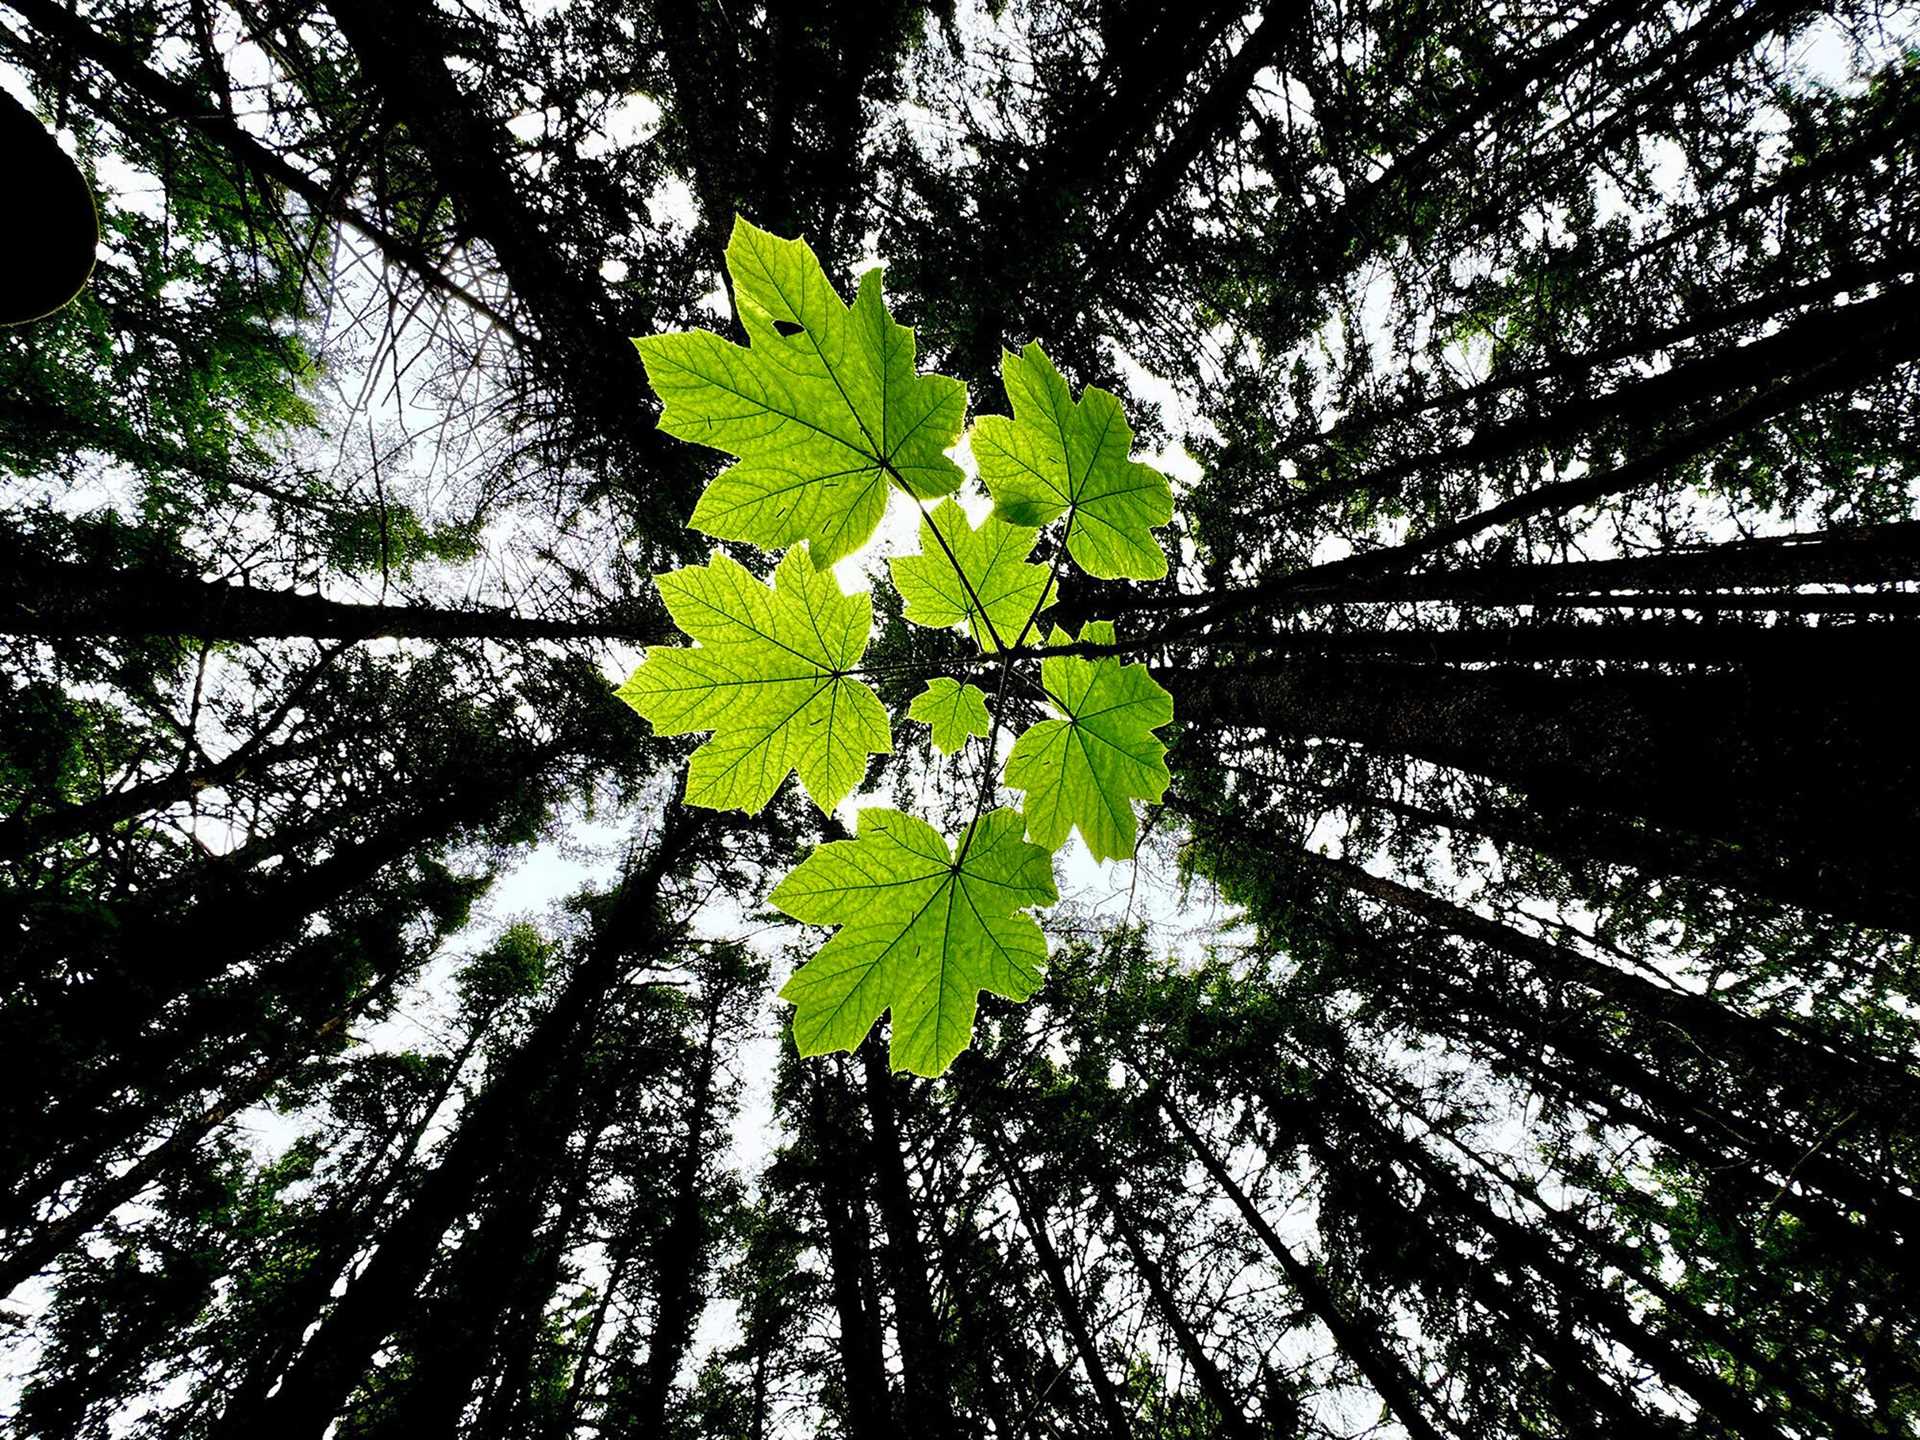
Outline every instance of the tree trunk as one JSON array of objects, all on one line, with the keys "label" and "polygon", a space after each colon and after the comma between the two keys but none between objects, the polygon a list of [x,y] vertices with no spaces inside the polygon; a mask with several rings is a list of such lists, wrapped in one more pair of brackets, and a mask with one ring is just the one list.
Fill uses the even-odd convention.
[{"label": "tree trunk", "polygon": [[[1656,355],[1721,331],[1768,321],[1801,307],[1830,301],[1836,294],[1883,283],[1914,271],[1920,254],[1902,247],[1879,259],[1837,262],[1821,277],[1711,309],[1699,310],[1682,320],[1623,339],[1524,368],[1498,369],[1486,380],[1377,411],[1365,411],[1337,424],[1317,442],[1323,453],[1351,446],[1365,437],[1425,416],[1445,415],[1509,391],[1561,382],[1582,387],[1594,370],[1626,360]],[[1804,186],[1804,173],[1829,159],[1824,156],[1789,171],[1789,178]],[[1858,154],[1883,153],[1889,137],[1882,136],[1872,147],[1850,147]],[[1758,199],[1750,193],[1737,202],[1743,208]]]},{"label": "tree trunk", "polygon": [[1235,644],[1258,656],[1316,658],[1376,657],[1409,663],[1472,664],[1598,661],[1641,667],[1690,666],[1783,668],[1793,666],[1869,669],[1885,664],[1890,656],[1914,651],[1920,639],[1920,619],[1907,618],[1813,626],[1756,624],[1733,621],[1714,623],[1678,618],[1671,620],[1627,620],[1593,623],[1473,624],[1441,629],[1352,626],[1329,631],[1303,630],[1248,634]]},{"label": "tree trunk", "polygon": [[1228,1380],[1208,1354],[1188,1321],[1158,1262],[1151,1256],[1108,1175],[1096,1169],[1092,1176],[1123,1245],[1134,1262],[1135,1270],[1146,1284],[1160,1317],[1174,1338],[1177,1348],[1218,1416],[1219,1434],[1233,1440],[1256,1440],[1256,1434]]},{"label": "tree trunk", "polygon": [[0,823],[0,864],[21,860],[60,841],[107,830],[126,821],[153,814],[208,790],[293,762],[312,758],[326,751],[326,741],[308,737],[272,746],[245,744],[219,761],[192,769],[180,768],[169,774],[102,795],[92,801],[51,807],[31,815],[17,813]]},{"label": "tree trunk", "polygon": [[56,1219],[38,1228],[27,1243],[0,1260],[0,1297],[4,1297],[78,1243],[117,1210],[179,1164],[191,1158],[205,1139],[233,1116],[259,1102],[277,1084],[378,999],[390,991],[399,974],[395,971],[382,977],[309,1035],[307,1042],[258,1067],[116,1176],[101,1180],[83,1194]]},{"label": "tree trunk", "polygon": [[1055,1305],[1068,1332],[1099,1405],[1110,1440],[1130,1440],[1131,1429],[1123,1401],[1104,1365],[1081,1305],[1073,1291],[1064,1264],[1051,1238],[1047,1213],[1039,1197],[1031,1192],[1007,1155],[996,1121],[976,1111],[980,1133],[1007,1185],[1022,1226],[1030,1240],[1053,1295]]},{"label": "tree trunk", "polygon": [[704,996],[707,1007],[705,1031],[695,1073],[682,1146],[677,1159],[671,1210],[661,1241],[657,1273],[655,1317],[636,1401],[642,1435],[665,1435],[672,1390],[705,1298],[697,1293],[708,1241],[704,1196],[700,1187],[711,1107],[718,1029],[726,994]]},{"label": "tree trunk", "polygon": [[[1827,1244],[1842,1250],[1861,1244],[1874,1227],[1913,1234],[1915,1201],[1890,1183],[1874,1183],[1795,1138],[1731,1114],[1700,1091],[1654,1073],[1636,1057],[1591,1033],[1578,1019],[1521,999],[1495,999],[1486,976],[1463,978],[1455,971],[1444,975],[1396,949],[1379,957],[1409,1000],[1417,996],[1433,1032],[1453,1035],[1464,1045],[1491,1051],[1519,1074],[1665,1146],[1715,1176],[1721,1186],[1738,1191],[1755,1210],[1780,1209],[1797,1216]],[[1899,1264],[1907,1247],[1895,1246],[1892,1255]],[[1544,1052],[1550,1047],[1560,1063],[1547,1063]],[[1849,1218],[1858,1209],[1866,1228]]]},{"label": "tree trunk", "polygon": [[929,1267],[919,1231],[897,1119],[894,1086],[877,1036],[860,1050],[872,1136],[874,1195],[887,1235],[886,1259],[895,1299],[895,1323],[901,1351],[905,1405],[915,1427],[936,1438],[948,1435],[953,1403],[943,1336],[932,1298]]},{"label": "tree trunk", "polygon": [[1537,809],[1587,809],[1634,817],[1675,832],[1785,857],[1800,884],[1818,884],[1826,910],[1849,914],[1864,906],[1887,923],[1920,932],[1920,765],[1905,742],[1905,713],[1887,705],[1877,677],[1839,669],[1566,678],[1529,670],[1466,671],[1378,662],[1275,661],[1169,675],[1183,725],[1196,737],[1216,728],[1255,728],[1275,734],[1348,740],[1384,754],[1410,755],[1523,789]]},{"label": "tree trunk", "polygon": [[1339,1348],[1358,1366],[1413,1440],[1442,1440],[1429,1414],[1439,1416],[1453,1433],[1467,1440],[1427,1385],[1379,1339],[1389,1327],[1369,1324],[1342,1311],[1320,1275],[1292,1252],[1237,1183],[1223,1163],[1161,1088],[1156,1087],[1152,1095],[1157,1108],[1167,1116],[1212,1178],[1234,1204],[1279,1265],[1296,1294],[1330,1332]]},{"label": "tree trunk", "polygon": [[615,621],[538,619],[498,609],[350,603],[293,591],[259,589],[151,571],[16,557],[16,564],[0,566],[0,634],[57,637],[186,636],[212,641],[251,641],[306,637],[357,640],[391,637],[439,640],[476,639],[501,641],[608,639],[652,644],[666,636],[659,626]]},{"label": "tree trunk", "polygon": [[695,840],[702,822],[673,809],[649,860],[623,883],[618,900],[604,919],[589,952],[554,1005],[470,1107],[434,1170],[423,1180],[407,1207],[391,1222],[376,1252],[306,1345],[277,1390],[250,1414],[231,1410],[223,1418],[224,1433],[237,1436],[272,1432],[294,1439],[318,1440],[363,1378],[374,1353],[408,1311],[449,1227],[467,1208],[475,1188],[503,1151],[514,1151],[542,1134],[548,1122],[534,1099],[545,1092],[544,1079],[565,1068],[568,1056],[584,1049],[604,999],[622,977],[627,955],[655,950],[669,940],[672,924],[659,910],[659,887]]},{"label": "tree trunk", "polygon": [[[1342,1119],[1350,1125],[1358,1123],[1376,1143],[1386,1143],[1389,1153],[1416,1173],[1432,1194],[1479,1229],[1492,1243],[1495,1259],[1505,1268],[1529,1268],[1555,1289],[1575,1315],[1612,1338],[1652,1368],[1666,1384],[1691,1397],[1734,1433],[1752,1440],[1779,1440],[1780,1430],[1720,1376],[1702,1370],[1667,1338],[1650,1331],[1633,1318],[1620,1296],[1589,1282],[1585,1268],[1574,1266],[1552,1249],[1541,1234],[1498,1214],[1465,1187],[1451,1170],[1413,1158],[1403,1136],[1390,1139],[1370,1115],[1342,1112]],[[1864,1433],[1855,1425],[1833,1433],[1860,1437]]]},{"label": "tree trunk", "polygon": [[664,535],[676,530],[692,506],[699,475],[687,452],[658,433],[642,365],[626,329],[615,325],[603,286],[573,268],[516,183],[509,136],[466,96],[447,67],[438,11],[415,0],[329,0],[328,7],[355,54],[365,85],[419,148],[472,233],[485,240],[516,296],[535,318],[541,337],[530,353],[557,388],[573,397],[579,410],[625,463],[650,477],[648,521]]},{"label": "tree trunk", "polygon": [[[452,830],[481,821],[500,806],[524,802],[524,785],[550,751],[542,750],[512,766],[450,780],[445,793],[396,814],[384,828],[340,846],[320,862],[263,878],[236,873],[223,875],[217,863],[195,884],[193,903],[183,908],[164,897],[123,910],[103,958],[89,963],[94,975],[88,982],[64,986],[31,1014],[35,1026],[61,1026],[73,1035],[93,1073],[86,1076],[14,1073],[10,1078],[8,1107],[35,1131],[71,1135],[71,1121],[80,1120],[124,1079],[124,1065],[92,1063],[106,1056],[121,1057],[136,1049],[140,1034],[174,1002],[219,979],[236,963],[295,940],[314,916],[364,885],[382,870],[447,837]],[[62,1122],[49,1130],[42,1102],[60,1095]],[[38,1053],[23,1044],[21,1055]]]},{"label": "tree trunk", "polygon": [[877,1295],[872,1275],[871,1241],[864,1190],[857,1181],[871,1157],[871,1146],[858,1146],[850,1136],[851,1108],[844,1094],[828,1095],[824,1073],[805,1079],[806,1119],[815,1156],[814,1179],[827,1235],[830,1277],[839,1330],[838,1343],[848,1409],[846,1417],[849,1440],[889,1440],[894,1433]]},{"label": "tree trunk", "polygon": [[[1628,868],[1710,888],[1732,890],[1765,901],[1827,913],[1834,897],[1822,890],[1822,877],[1787,856],[1764,855],[1729,844],[1667,832],[1617,816],[1576,807],[1536,808],[1521,798],[1477,798],[1459,809],[1439,810],[1359,789],[1312,786],[1304,788],[1330,805],[1358,814],[1378,811],[1419,826],[1480,835],[1500,845],[1536,851],[1574,869],[1585,867]],[[1849,918],[1863,922],[1884,899],[1860,894]]]},{"label": "tree trunk", "polygon": [[1105,608],[1134,612],[1217,608],[1222,612],[1263,610],[1271,598],[1277,611],[1323,605],[1447,602],[1486,607],[1568,607],[1784,609],[1786,600],[1823,600],[1868,607],[1915,599],[1909,591],[1800,596],[1793,589],[1807,584],[1873,586],[1920,581],[1920,522],[1910,521],[1871,526],[1849,527],[1661,551],[1607,560],[1471,567],[1304,586],[1290,577],[1228,590],[1117,597]]},{"label": "tree trunk", "polygon": [[[412,1167],[426,1133],[444,1106],[495,1014],[490,1009],[474,1019],[439,1088],[421,1111],[377,1183],[369,1173],[364,1184],[347,1190],[347,1213],[292,1284],[273,1325],[263,1334],[241,1377],[226,1399],[226,1409],[243,1416],[258,1407],[297,1351],[301,1338],[321,1313],[339,1277]],[[223,1428],[215,1433],[225,1435],[232,1432]]]},{"label": "tree trunk", "polygon": [[1302,867],[1330,877],[1348,889],[1521,961],[1548,982],[1581,986],[1624,1008],[1651,1027],[1670,1027],[1689,1038],[1700,1053],[1741,1066],[1769,1088],[1778,1087],[1794,1105],[1852,1109],[1871,1114],[1897,1132],[1909,1128],[1920,1111],[1920,1079],[1899,1064],[1856,1048],[1851,1054],[1834,1049],[1818,1027],[1793,1017],[1754,1017],[1732,1009],[1712,997],[1667,986],[1495,921],[1430,893],[1371,873],[1350,861],[1303,849],[1297,852]]},{"label": "tree trunk", "polygon": [[[1538,1214],[1550,1229],[1570,1242],[1575,1254],[1553,1256],[1560,1272],[1580,1277],[1596,1257],[1659,1300],[1666,1313],[1790,1397],[1795,1407],[1817,1417],[1829,1434],[1864,1440],[1871,1434],[1858,1415],[1844,1411],[1806,1383],[1799,1370],[1759,1350],[1722,1317],[1669,1285],[1640,1251],[1600,1234],[1549,1203],[1536,1187],[1517,1178],[1450,1135],[1434,1131]],[[1339,1061],[1318,1072],[1318,1091],[1329,1096],[1342,1123],[1365,1134],[1442,1192],[1462,1196],[1464,1206],[1517,1234],[1518,1223],[1492,1212],[1483,1199],[1471,1194],[1461,1176],[1418,1141],[1383,1123],[1376,1103],[1360,1093]],[[1716,1375],[1705,1376],[1709,1389],[1724,1384]],[[1528,1243],[1544,1244],[1544,1238],[1533,1236]]]}]

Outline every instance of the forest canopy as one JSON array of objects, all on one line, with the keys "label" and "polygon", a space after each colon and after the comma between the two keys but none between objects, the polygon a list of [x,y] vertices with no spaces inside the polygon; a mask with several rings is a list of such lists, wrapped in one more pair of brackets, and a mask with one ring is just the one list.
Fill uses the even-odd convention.
[{"label": "forest canopy", "polygon": [[667,0],[0,0],[2,102],[79,166],[100,222],[92,276],[70,305],[0,332],[0,1433],[22,1437],[1069,1438],[1896,1437],[1920,1433],[1920,771],[1906,691],[1920,618],[1920,9],[1896,4],[1446,5]]}]

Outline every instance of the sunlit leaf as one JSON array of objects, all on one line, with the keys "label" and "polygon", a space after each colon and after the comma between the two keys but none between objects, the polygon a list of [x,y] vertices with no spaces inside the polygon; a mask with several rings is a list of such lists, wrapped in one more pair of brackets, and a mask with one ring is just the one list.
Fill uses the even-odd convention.
[{"label": "sunlit leaf", "polygon": [[[1076,827],[1096,860],[1131,858],[1138,834],[1133,800],[1159,801],[1169,782],[1164,746],[1151,732],[1173,720],[1172,697],[1151,677],[1145,666],[1111,657],[1051,656],[1042,661],[1042,683],[1056,716],[1036,723],[1016,740],[1004,770],[1005,784],[1027,792],[1023,810],[1032,839],[1049,849],[1057,848]],[[1082,628],[1079,640],[1091,644],[1114,644],[1112,624],[1093,621]],[[1050,637],[1053,645],[1071,644],[1071,638],[1057,628]]]},{"label": "sunlit leaf", "polygon": [[797,772],[810,797],[826,812],[849,794],[864,774],[868,755],[892,748],[886,711],[869,687],[849,674],[864,653],[871,629],[871,602],[867,595],[844,596],[831,573],[815,570],[802,545],[783,558],[770,589],[727,556],[658,577],[660,590],[677,626],[700,643],[696,648],[655,647],[617,693],[664,735],[713,730],[714,735],[692,755],[685,791],[688,804],[761,811],[789,773]]},{"label": "sunlit leaf", "polygon": [[991,724],[985,693],[973,684],[959,682],[949,677],[935,677],[910,705],[908,717],[930,725],[933,745],[943,754],[950,754],[962,747],[970,737],[988,735]]},{"label": "sunlit leaf", "polygon": [[1167,559],[1151,530],[1169,522],[1174,509],[1169,481],[1158,470],[1130,459],[1132,433],[1116,396],[1088,386],[1079,402],[1038,344],[1029,344],[1021,355],[1003,351],[1002,374],[1014,417],[982,416],[973,427],[971,445],[983,480],[995,500],[996,514],[1019,526],[1042,526],[1070,513],[1067,553],[1083,571],[1098,578],[1159,579],[1167,573]]},{"label": "sunlit leaf", "polygon": [[891,575],[903,601],[906,620],[933,628],[964,624],[986,651],[1017,643],[1030,616],[1052,604],[1047,567],[1027,562],[1038,532],[988,515],[976,530],[958,504],[946,499],[920,524],[920,553],[889,560]]},{"label": "sunlit leaf", "polygon": [[884,1011],[892,1010],[891,1057],[893,1068],[927,1076],[940,1075],[970,1042],[980,990],[1023,1001],[1039,986],[1047,949],[1038,924],[1021,910],[1057,900],[1048,852],[1023,840],[1021,818],[1011,810],[989,811],[962,840],[959,857],[926,822],[891,809],[863,810],[855,839],[821,845],[774,889],[769,903],[804,923],[841,926],[817,955],[793,975],[780,994],[796,1006],[793,1029],[802,1056],[856,1048]]},{"label": "sunlit leaf", "polygon": [[853,306],[844,305],[806,242],[777,238],[738,218],[726,253],[737,312],[751,342],[744,348],[706,331],[672,333],[636,340],[652,387],[666,405],[659,424],[668,433],[728,452],[740,460],[706,487],[689,522],[696,530],[772,550],[807,541],[815,566],[826,567],[865,544],[884,513],[890,486],[897,484],[923,500],[948,494],[959,486],[963,474],[943,452],[958,440],[966,409],[966,389],[958,380],[916,372],[914,334],[892,320],[884,304],[879,270],[864,272]]}]

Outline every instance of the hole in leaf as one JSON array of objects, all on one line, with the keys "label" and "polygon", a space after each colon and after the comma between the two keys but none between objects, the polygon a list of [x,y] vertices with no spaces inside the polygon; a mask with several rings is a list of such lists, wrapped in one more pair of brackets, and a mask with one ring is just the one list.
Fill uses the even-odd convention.
[{"label": "hole in leaf", "polygon": [[796,322],[785,320],[774,320],[774,328],[778,334],[789,337],[804,332],[804,327]]}]

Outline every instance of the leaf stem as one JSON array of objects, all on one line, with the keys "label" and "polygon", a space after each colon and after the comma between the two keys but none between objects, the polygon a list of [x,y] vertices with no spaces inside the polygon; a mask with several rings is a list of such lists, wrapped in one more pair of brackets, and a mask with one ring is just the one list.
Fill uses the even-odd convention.
[{"label": "leaf stem", "polygon": [[1077,516],[1077,506],[1068,510],[1067,523],[1050,567],[1046,583],[1012,647],[1000,647],[1003,659],[991,710],[991,723],[983,758],[982,777],[974,815],[969,823],[955,862],[956,866],[963,864],[992,792],[994,778],[999,770],[996,761],[998,733],[1001,727],[1007,686],[1015,659],[1023,653],[1021,647],[1045,608],[1055,584]]},{"label": "leaf stem", "polygon": [[975,612],[985,626],[996,650],[1005,648],[986,608],[948,541],[922,499],[909,489],[896,469],[888,461],[882,460],[882,464],[891,482],[912,500],[960,581]]}]

